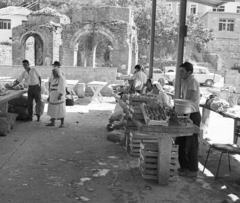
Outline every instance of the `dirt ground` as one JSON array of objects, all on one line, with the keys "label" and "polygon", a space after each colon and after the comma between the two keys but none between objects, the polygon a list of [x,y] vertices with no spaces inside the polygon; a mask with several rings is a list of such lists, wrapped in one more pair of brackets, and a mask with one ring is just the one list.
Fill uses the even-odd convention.
[{"label": "dirt ground", "polygon": [[[138,169],[138,161],[136,157],[131,157],[120,144],[111,142],[106,139],[108,118],[115,106],[114,98],[103,98],[107,101],[102,104],[94,103],[89,103],[89,98],[80,100],[76,106],[67,108],[68,114],[66,120],[67,128],[62,129],[58,128],[59,123],[54,127],[47,127],[44,125],[50,121],[45,112],[41,118],[41,122],[36,122],[36,117],[33,122],[16,122],[13,130],[5,137],[0,137],[0,189],[0,203],[5,203],[9,202],[18,203],[68,203],[83,202],[87,201],[95,203],[157,203],[161,202],[178,203],[219,203],[225,199],[229,194],[240,196],[240,169],[240,163],[233,158],[231,159],[232,165],[232,173],[228,172],[227,163],[224,156],[220,171],[220,177],[216,182],[211,174],[216,172],[218,153],[216,152],[211,153],[211,158],[208,165],[209,172],[205,174],[199,172],[198,178],[190,178],[178,177],[177,181],[172,182],[167,186],[163,187],[158,185],[156,181],[143,180]],[[207,146],[205,144],[204,155],[200,160],[200,167],[204,162],[206,155]]]}]

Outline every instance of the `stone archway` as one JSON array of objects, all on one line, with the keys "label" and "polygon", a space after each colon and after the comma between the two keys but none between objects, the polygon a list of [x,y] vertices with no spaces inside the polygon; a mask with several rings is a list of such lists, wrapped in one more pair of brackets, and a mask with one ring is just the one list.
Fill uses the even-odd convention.
[{"label": "stone archway", "polygon": [[74,49],[74,55],[73,53],[74,58],[73,60],[74,64],[72,65],[77,66],[91,66],[95,67],[96,61],[96,51],[98,46],[102,43],[107,41],[112,48],[112,49],[117,48],[118,44],[117,40],[116,40],[114,35],[108,30],[101,26],[99,26],[96,30],[91,27],[93,26],[89,25],[86,25],[75,33],[72,38],[70,42],[70,47]]},{"label": "stone archway", "polygon": [[95,45],[93,51],[93,67],[112,67],[113,58],[112,53],[113,49],[114,50],[112,42],[108,39],[106,38]]},{"label": "stone archway", "polygon": [[20,43],[22,51],[22,57],[23,59],[27,59],[26,56],[26,43],[27,41],[30,37],[34,39],[33,42],[34,59],[30,59],[30,61],[33,60],[34,64],[32,65],[38,66],[42,66],[44,63],[44,42],[43,38],[40,33],[34,32],[27,32],[29,33],[25,33],[20,39]]}]

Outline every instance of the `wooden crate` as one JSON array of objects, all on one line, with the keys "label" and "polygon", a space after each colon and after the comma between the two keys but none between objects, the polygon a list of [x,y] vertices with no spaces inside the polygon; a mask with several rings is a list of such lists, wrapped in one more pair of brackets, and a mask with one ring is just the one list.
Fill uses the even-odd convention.
[{"label": "wooden crate", "polygon": [[[157,175],[158,173],[157,168],[158,170],[158,145],[155,143],[147,143],[141,142],[140,145],[139,167],[143,179],[152,179],[156,180],[158,179]],[[169,180],[177,180],[177,168],[179,167],[178,164],[178,145],[172,145],[172,152],[170,166],[170,174]]]},{"label": "wooden crate", "polygon": [[156,137],[155,136],[151,136],[144,134],[143,134],[136,132],[131,131],[129,135],[130,154],[133,156],[135,156],[139,157],[140,153],[140,144],[141,142],[148,143],[158,142]]}]

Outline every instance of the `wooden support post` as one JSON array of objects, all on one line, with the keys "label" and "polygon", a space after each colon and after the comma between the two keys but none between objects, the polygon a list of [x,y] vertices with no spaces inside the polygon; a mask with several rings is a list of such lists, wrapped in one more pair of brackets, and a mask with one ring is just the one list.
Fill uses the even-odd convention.
[{"label": "wooden support post", "polygon": [[204,108],[202,108],[202,123],[201,128],[203,131],[203,136],[208,133],[208,128],[210,120],[210,112],[212,112],[208,109]]},{"label": "wooden support post", "polygon": [[158,138],[158,183],[163,186],[168,184],[170,171],[171,152],[172,150],[172,138],[166,134],[167,135],[160,137],[162,138]]}]

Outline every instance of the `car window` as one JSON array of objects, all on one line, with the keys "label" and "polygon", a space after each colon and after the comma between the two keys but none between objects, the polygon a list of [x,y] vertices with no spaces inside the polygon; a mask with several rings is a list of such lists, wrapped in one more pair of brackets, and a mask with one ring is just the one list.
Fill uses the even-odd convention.
[{"label": "car window", "polygon": [[160,69],[155,69],[154,68],[153,73],[162,73],[162,70]]},{"label": "car window", "polygon": [[199,69],[195,68],[194,69],[193,74],[199,74],[200,73]]},{"label": "car window", "polygon": [[206,69],[199,69],[199,74],[206,74],[206,72],[207,74]]}]

